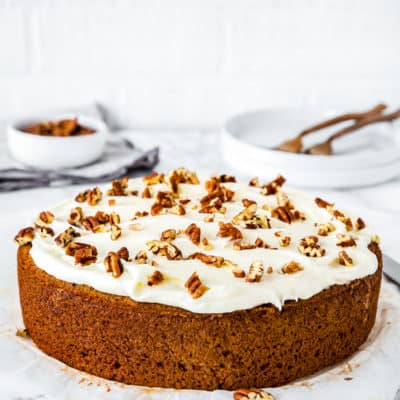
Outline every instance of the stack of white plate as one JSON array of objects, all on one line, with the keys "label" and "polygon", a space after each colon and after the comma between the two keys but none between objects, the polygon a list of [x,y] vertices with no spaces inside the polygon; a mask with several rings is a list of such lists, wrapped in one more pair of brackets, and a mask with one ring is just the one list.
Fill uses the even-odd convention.
[{"label": "stack of white plate", "polygon": [[[374,124],[352,133],[333,142],[334,154],[329,156],[322,156],[282,152],[274,148],[284,141],[293,138],[303,129],[336,115],[342,114],[344,110],[290,109],[267,109],[236,115],[229,119],[224,126],[221,138],[221,150],[225,163],[242,175],[258,176],[267,180],[279,173],[286,177],[291,186],[326,188],[350,188],[377,184],[394,178],[400,175],[400,122]],[[303,139],[304,147],[307,148],[322,141],[345,126],[353,122],[349,121],[311,134]]]}]

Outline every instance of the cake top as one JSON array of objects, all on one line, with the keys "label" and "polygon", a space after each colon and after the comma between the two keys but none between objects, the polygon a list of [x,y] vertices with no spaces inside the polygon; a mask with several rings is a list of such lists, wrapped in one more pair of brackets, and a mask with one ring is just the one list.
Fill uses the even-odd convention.
[{"label": "cake top", "polygon": [[376,272],[377,258],[368,248],[369,243],[378,239],[370,234],[361,218],[353,218],[330,202],[284,187],[285,179],[281,176],[263,185],[255,178],[248,183],[239,183],[233,176],[219,175],[201,179],[195,173],[182,168],[171,171],[168,175],[154,173],[144,178],[116,180],[106,187],[89,189],[49,210],[41,212],[34,222],[34,226],[22,229],[16,237],[18,244],[33,243],[30,253],[36,265],[57,278],[65,281],[88,285],[103,292],[127,296],[139,302],[152,302],[175,306],[199,313],[230,312],[269,303],[279,308],[288,300],[306,299],[334,284],[343,284]]}]

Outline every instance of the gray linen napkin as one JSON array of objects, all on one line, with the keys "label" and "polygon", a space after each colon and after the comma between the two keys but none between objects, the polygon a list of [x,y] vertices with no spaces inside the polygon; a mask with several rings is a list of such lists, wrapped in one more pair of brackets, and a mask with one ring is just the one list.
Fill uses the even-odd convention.
[{"label": "gray linen napkin", "polygon": [[[43,186],[60,186],[74,184],[81,184],[104,181],[108,181],[119,178],[125,175],[133,176],[147,170],[153,169],[159,161],[159,149],[156,147],[146,151],[136,148],[132,142],[115,132],[110,134],[110,138],[107,142],[105,151],[102,157],[98,160],[88,165],[75,168],[52,171],[47,171],[30,168],[12,159],[8,152],[6,140],[0,141],[0,192],[40,187]],[[97,117],[101,117],[106,124],[107,122],[102,110],[93,105]],[[76,112],[77,116],[84,112]],[[84,115],[89,114],[86,109]],[[93,117],[94,112],[90,112]]]}]

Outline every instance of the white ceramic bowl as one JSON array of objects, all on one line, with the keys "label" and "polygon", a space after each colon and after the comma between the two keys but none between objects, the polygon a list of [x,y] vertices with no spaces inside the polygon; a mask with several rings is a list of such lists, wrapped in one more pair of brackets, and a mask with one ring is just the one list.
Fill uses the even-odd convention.
[{"label": "white ceramic bowl", "polygon": [[24,132],[21,129],[26,126],[47,120],[56,120],[75,118],[75,115],[64,115],[66,114],[48,118],[34,118],[19,120],[9,125],[7,129],[8,143],[8,147],[11,154],[15,159],[28,166],[40,169],[53,170],[75,167],[91,163],[100,157],[103,153],[108,132],[107,127],[101,120],[84,116],[78,116],[79,123],[94,130],[94,133],[85,135],[64,137],[44,136],[36,135]]},{"label": "white ceramic bowl", "polygon": [[[221,136],[221,151],[225,162],[240,173],[268,179],[278,173],[284,175],[293,186],[325,188],[348,188],[374,184],[391,179],[399,175],[400,167],[400,142],[397,138],[400,128],[399,122],[372,125],[347,136],[334,143],[334,155],[326,156],[312,156],[304,154],[296,154],[279,151],[273,148],[283,141],[293,137],[303,129],[343,112],[343,110],[338,111],[307,108],[273,108],[235,115],[226,121]],[[332,133],[337,131],[344,125],[339,125],[311,134],[303,140],[306,148],[325,139]]]}]

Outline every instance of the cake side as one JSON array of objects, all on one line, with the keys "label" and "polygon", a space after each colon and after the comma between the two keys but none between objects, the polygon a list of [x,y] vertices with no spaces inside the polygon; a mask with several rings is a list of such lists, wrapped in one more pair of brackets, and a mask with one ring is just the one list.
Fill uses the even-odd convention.
[{"label": "cake side", "polygon": [[287,301],[281,311],[271,305],[263,305],[247,310],[240,310],[228,313],[195,313],[168,305],[136,302],[129,297],[103,293],[88,286],[66,282],[53,277],[37,266],[29,255],[30,245],[21,246],[18,251],[18,274],[21,306],[25,325],[37,346],[47,354],[75,368],[106,378],[130,384],[153,386],[212,390],[217,389],[233,390],[242,387],[264,387],[280,385],[310,374],[342,360],[356,351],[366,339],[375,322],[382,270],[381,252],[375,242],[368,246],[378,259],[378,269],[372,274],[343,285],[334,285],[305,300]]}]

